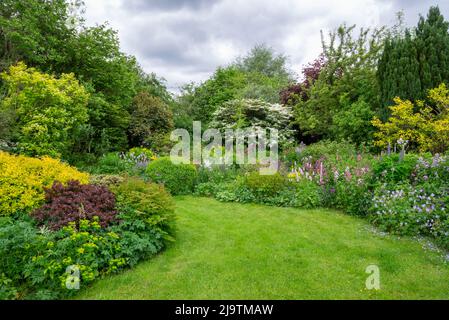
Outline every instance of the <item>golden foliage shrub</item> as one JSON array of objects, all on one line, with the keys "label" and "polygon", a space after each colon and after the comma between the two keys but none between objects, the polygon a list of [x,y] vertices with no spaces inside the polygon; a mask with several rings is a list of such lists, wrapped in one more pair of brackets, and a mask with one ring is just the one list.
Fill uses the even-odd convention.
[{"label": "golden foliage shrub", "polygon": [[44,190],[45,187],[51,187],[56,180],[65,183],[70,180],[77,180],[84,184],[89,183],[89,175],[81,172],[72,167],[57,160],[48,157],[44,157],[40,159],[13,155],[0,151],[0,216],[7,216],[16,212],[27,213],[36,208],[42,203],[45,197]]}]

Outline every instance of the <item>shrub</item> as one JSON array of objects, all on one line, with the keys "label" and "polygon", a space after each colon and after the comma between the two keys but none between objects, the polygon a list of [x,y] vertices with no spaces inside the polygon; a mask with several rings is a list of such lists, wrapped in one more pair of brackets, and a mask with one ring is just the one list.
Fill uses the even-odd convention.
[{"label": "shrub", "polygon": [[213,115],[213,120],[210,125],[211,127],[223,130],[230,128],[237,129],[249,128],[250,129],[257,129],[273,128],[279,130],[279,144],[283,145],[291,141],[294,133],[290,126],[293,115],[291,108],[288,106],[282,106],[278,104],[271,104],[261,100],[253,99],[236,99],[224,103],[217,108]]},{"label": "shrub", "polygon": [[278,192],[275,196],[271,197],[268,197],[264,199],[260,199],[261,203],[268,205],[276,206],[281,207],[297,207],[298,205],[297,206],[298,195],[295,189],[296,188],[287,188],[289,189],[284,189]]},{"label": "shrub", "polygon": [[[52,232],[44,228],[38,229],[29,221],[22,221],[3,218],[0,223],[0,299],[60,299],[76,294],[78,290],[69,290],[66,286],[68,279],[79,283],[81,288],[89,284],[99,277],[117,272],[157,253],[163,248],[163,238],[155,229],[150,227],[141,220],[123,219],[122,223],[106,228],[102,228],[97,217],[90,220],[79,220],[79,227],[73,222],[56,232]],[[76,275],[70,279],[68,271],[68,267],[75,268],[79,271],[79,279]]]},{"label": "shrub", "polygon": [[205,183],[213,183],[218,184],[223,182],[227,182],[235,180],[239,173],[238,169],[232,166],[214,165],[210,167],[200,167],[198,170],[198,184]]},{"label": "shrub", "polygon": [[121,215],[122,222],[118,225],[114,225],[109,229],[120,236],[118,243],[118,245],[121,249],[120,256],[126,259],[127,265],[132,266],[136,265],[139,261],[149,258],[163,249],[167,241],[172,241],[173,237],[162,234],[155,228],[144,221],[140,220],[132,219],[132,216]]},{"label": "shrub", "polygon": [[410,154],[405,155],[404,159],[401,160],[399,155],[393,154],[394,155],[387,156],[373,165],[373,177],[375,183],[397,183],[407,181],[409,181],[414,170],[416,166],[418,158],[416,155]]},{"label": "shrub", "polygon": [[311,181],[307,180],[301,180],[296,187],[293,204],[294,207],[306,208],[306,209],[319,207],[321,204],[320,187],[315,183]]},{"label": "shrub", "polygon": [[434,157],[427,159],[423,157],[419,158],[411,178],[412,183],[417,186],[418,185],[428,191],[432,192],[436,192],[443,188],[449,189],[449,156],[443,156],[435,155]]},{"label": "shrub", "polygon": [[230,183],[223,183],[218,185],[217,187],[215,196],[217,200],[224,202],[235,202],[244,203],[257,202],[258,200],[252,192],[246,187],[244,182],[244,178],[240,177],[234,182]]},{"label": "shrub", "polygon": [[245,177],[245,186],[257,197],[269,197],[274,196],[286,187],[288,182],[285,177],[278,173],[271,175],[261,175],[257,172],[252,172]]},{"label": "shrub", "polygon": [[130,149],[128,153],[127,154],[128,157],[137,159],[141,157],[141,158],[145,158],[147,161],[154,160],[155,160],[156,156],[152,150],[142,147],[136,147],[131,149]]},{"label": "shrub", "polygon": [[429,194],[424,189],[416,188],[408,184],[402,184],[394,187],[385,185],[377,189],[375,195],[372,210],[373,214],[372,219],[375,223],[390,231],[401,234],[414,235],[420,233],[431,233],[434,223],[446,217],[445,209],[446,205],[442,199],[447,194]]},{"label": "shrub", "polygon": [[161,185],[154,184],[146,182],[138,178],[129,178],[118,186],[111,188],[116,195],[117,203],[117,207],[120,212],[120,217],[128,221],[141,221],[157,232],[165,239],[172,239],[173,233],[174,211],[174,204],[170,196]]},{"label": "shrub", "polygon": [[102,174],[115,175],[123,173],[133,173],[133,169],[135,164],[122,158],[118,153],[109,153],[102,156],[98,161],[95,166],[90,169],[91,173],[96,174]]},{"label": "shrub", "polygon": [[366,216],[368,213],[371,205],[372,197],[372,192],[369,190],[368,185],[365,181],[361,180],[353,180],[349,181],[339,180],[335,185],[334,190],[335,194],[334,205],[335,208],[340,209],[351,215]]},{"label": "shrub", "polygon": [[115,273],[128,266],[126,247],[120,247],[120,235],[110,230],[101,228],[97,218],[90,220],[79,220],[79,227],[73,222],[51,235],[52,239],[47,242],[44,248],[27,260],[23,268],[23,275],[29,287],[26,298],[43,299],[57,299],[73,295],[78,290],[69,290],[66,285],[71,274],[67,271],[69,267],[79,269],[79,279],[76,275],[72,280],[80,283],[80,287],[87,285],[103,275]]},{"label": "shrub", "polygon": [[28,290],[28,286],[24,280],[24,266],[40,251],[45,248],[50,238],[40,233],[38,229],[34,227],[30,221],[20,220],[15,220],[9,218],[0,218],[0,300],[9,299],[17,299],[21,297],[21,292]]},{"label": "shrub", "polygon": [[81,219],[91,219],[94,217],[98,217],[101,226],[105,227],[116,220],[115,201],[114,195],[106,187],[95,185],[82,185],[76,181],[69,181],[66,187],[60,182],[55,182],[53,186],[46,190],[46,203],[40,208],[34,211],[31,215],[42,225],[46,225],[55,231],[74,221],[78,226]]},{"label": "shrub", "polygon": [[146,174],[153,182],[163,184],[171,194],[176,195],[193,193],[197,177],[197,171],[195,165],[185,164],[174,164],[167,156],[156,160],[149,164],[146,171]]},{"label": "shrub", "polygon": [[443,82],[439,87],[429,90],[428,95],[428,100],[432,103],[426,104],[419,100],[415,104],[410,101],[398,98],[394,99],[395,105],[390,108],[391,112],[391,116],[385,124],[376,117],[371,123],[379,130],[374,135],[376,139],[375,144],[380,147],[384,147],[401,139],[409,142],[412,148],[415,148],[422,152],[432,152],[434,153],[447,151],[449,147],[449,110],[448,106],[449,94],[449,90]]},{"label": "shrub", "polygon": [[344,162],[344,166],[345,165],[353,164],[357,159],[358,154],[359,154],[357,149],[352,143],[345,141],[340,142],[324,140],[310,145],[305,147],[299,154],[299,162],[309,161],[307,160],[317,161],[321,159],[325,159],[327,164],[337,165]]},{"label": "shrub", "polygon": [[195,195],[209,197],[215,196],[217,192],[219,189],[217,184],[213,182],[206,182],[202,183],[199,183],[195,188]]},{"label": "shrub", "polygon": [[125,160],[126,161],[134,163],[136,166],[140,166],[145,167],[152,161],[156,159],[157,159],[156,155],[149,149],[141,147],[136,147],[138,148],[133,148],[128,151],[128,152],[121,155],[121,158]]},{"label": "shrub", "polygon": [[133,112],[131,116],[129,133],[133,142],[139,145],[145,145],[158,151],[163,151],[166,142],[170,142],[170,140],[164,138],[169,136],[174,127],[173,118],[173,114],[170,107],[161,99],[158,97],[153,96],[146,92],[140,92],[134,99],[133,108]]},{"label": "shrub", "polygon": [[123,177],[119,175],[91,175],[89,180],[91,184],[98,185],[106,187],[110,187],[121,183],[124,181],[124,177]]},{"label": "shrub", "polygon": [[0,111],[11,111],[16,114],[14,128],[17,133],[15,139],[21,152],[33,156],[46,155],[56,157],[67,154],[74,142],[73,136],[76,130],[88,120],[88,112],[87,107],[89,95],[84,86],[79,83],[74,74],[62,74],[59,79],[51,75],[41,73],[33,68],[28,68],[24,63],[19,63],[15,66],[11,66],[8,73],[2,73],[1,77],[6,84],[7,94],[0,104]]},{"label": "shrub", "polygon": [[28,213],[39,206],[45,200],[45,195],[44,188],[52,186],[55,180],[64,183],[70,180],[77,180],[83,183],[88,183],[89,175],[85,173],[80,172],[73,168],[56,160],[46,157],[39,159],[31,158],[23,156],[15,156],[4,152],[0,152],[0,215],[11,215],[17,212]]}]

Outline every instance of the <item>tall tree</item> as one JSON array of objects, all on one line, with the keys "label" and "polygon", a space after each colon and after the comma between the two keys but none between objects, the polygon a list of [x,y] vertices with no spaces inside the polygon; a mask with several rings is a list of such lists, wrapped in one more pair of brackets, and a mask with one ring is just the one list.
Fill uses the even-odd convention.
[{"label": "tall tree", "polygon": [[286,67],[287,58],[281,54],[277,55],[272,48],[265,46],[267,45],[261,44],[263,45],[256,45],[246,56],[237,59],[235,63],[236,67],[247,73],[251,73],[255,72],[272,78],[276,77],[279,78],[290,79],[290,74]]},{"label": "tall tree", "polygon": [[438,86],[442,83],[449,83],[449,23],[445,21],[438,7],[431,7],[426,19],[421,16],[418,25],[415,29],[402,32],[393,33],[386,41],[382,57],[379,62],[377,75],[381,91],[381,97],[383,108],[383,112],[382,116],[385,121],[390,111],[388,107],[394,103],[394,98],[397,97],[414,101],[426,98],[428,90]]},{"label": "tall tree", "polygon": [[[198,120],[204,123],[203,129],[212,119],[212,114],[224,103],[236,99],[257,99],[272,103],[279,103],[279,92],[288,85],[292,81],[292,77],[286,65],[286,57],[282,55],[277,55],[274,50],[264,45],[260,45],[255,47],[245,56],[238,59],[226,67],[219,67],[212,76],[212,77],[196,87],[189,86],[187,90],[183,90],[181,97],[178,99],[177,108],[182,108],[189,111],[191,116],[191,120]],[[186,112],[178,111],[174,112],[176,116],[175,123],[182,123],[183,127],[187,126],[188,117],[185,116]]]},{"label": "tall tree", "polygon": [[[133,100],[137,93],[146,92],[161,99],[169,105],[173,99],[161,80],[152,74],[148,75],[141,68],[134,57],[126,55],[121,51],[117,33],[105,24],[87,28],[82,17],[83,11],[83,2],[78,0],[3,0],[0,3],[0,71],[4,70],[20,61],[43,72],[59,76],[65,73],[73,73],[90,94],[88,109],[89,121],[80,127],[73,133],[76,141],[70,154],[79,153],[87,151],[98,154],[115,150],[125,150],[128,146],[128,129],[130,122],[130,115],[133,111]],[[0,79],[0,100],[2,95],[2,84]]]},{"label": "tall tree", "polygon": [[[431,7],[426,20],[421,15],[416,32],[416,43],[420,64],[420,72],[422,87],[425,91],[438,86],[443,82],[449,82],[449,22],[446,22],[438,7]],[[425,95],[424,91],[421,95]]]},{"label": "tall tree", "polygon": [[321,138],[338,139],[349,139],[356,143],[361,143],[369,137],[373,130],[370,121],[373,115],[377,113],[379,108],[379,90],[376,80],[376,68],[383,43],[384,29],[361,29],[358,34],[354,32],[355,26],[342,25],[336,30],[330,33],[328,38],[323,37],[323,63],[317,62],[316,64],[320,68],[313,68],[313,75],[318,74],[317,80],[310,81],[310,86],[294,106],[295,118],[304,141],[311,142]]},{"label": "tall tree", "polygon": [[162,99],[152,96],[146,92],[140,92],[135,98],[133,103],[134,109],[131,118],[130,132],[131,136],[131,141],[134,146],[143,146],[151,148],[156,151],[163,151],[164,146],[166,146],[169,140],[169,134],[174,127],[173,120],[173,115],[168,105],[164,103]]}]

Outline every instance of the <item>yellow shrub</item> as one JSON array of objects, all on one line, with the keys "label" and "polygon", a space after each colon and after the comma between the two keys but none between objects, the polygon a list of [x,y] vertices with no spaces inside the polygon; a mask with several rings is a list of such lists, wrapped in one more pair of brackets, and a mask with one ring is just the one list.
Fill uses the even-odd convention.
[{"label": "yellow shrub", "polygon": [[[444,83],[438,87],[428,91],[428,97],[429,103],[426,104],[420,100],[416,102],[416,108],[414,104],[407,100],[395,99],[395,105],[390,107],[391,113],[391,117],[384,123],[376,117],[372,122],[373,126],[379,130],[373,135],[376,139],[375,144],[380,147],[386,147],[388,144],[393,145],[400,139],[409,141],[413,147],[417,148],[423,152],[441,153],[447,151],[449,147],[449,90]],[[415,109],[419,109],[416,113]]]},{"label": "yellow shrub", "polygon": [[70,180],[77,180],[83,183],[88,183],[90,175],[80,172],[74,168],[60,162],[60,161],[47,157],[41,159],[31,158],[23,156],[16,156],[0,151],[0,216],[10,215],[18,211],[27,213],[41,204],[44,199],[44,187],[50,187],[54,181],[59,181],[64,183]]}]

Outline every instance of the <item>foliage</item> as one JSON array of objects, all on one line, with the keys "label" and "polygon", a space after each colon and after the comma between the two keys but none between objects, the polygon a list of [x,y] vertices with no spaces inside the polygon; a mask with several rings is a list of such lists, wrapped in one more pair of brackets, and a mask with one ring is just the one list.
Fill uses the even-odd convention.
[{"label": "foliage", "polygon": [[381,90],[381,97],[383,108],[380,115],[382,119],[387,118],[390,113],[387,107],[394,103],[394,98],[399,97],[405,99],[415,99],[422,95],[422,89],[419,72],[419,61],[416,47],[410,31],[407,30],[403,35],[396,35],[395,37],[386,39],[384,51],[378,67],[377,75]]},{"label": "foliage", "polygon": [[418,158],[416,155],[411,154],[407,154],[404,159],[400,159],[400,155],[395,154],[388,156],[384,157],[373,166],[373,176],[374,182],[380,184],[387,183],[392,184],[404,182],[409,180],[417,164]]},{"label": "foliage", "polygon": [[190,129],[192,120],[197,120],[202,122],[204,127],[212,120],[214,112],[225,103],[232,100],[241,99],[255,99],[274,104],[279,102],[279,92],[289,84],[292,80],[290,73],[286,66],[286,58],[282,55],[277,55],[274,50],[264,45],[258,45],[251,50],[246,56],[239,58],[228,66],[218,68],[212,77],[200,85],[195,86],[191,84],[183,88],[181,97],[178,100],[177,121],[184,129]]},{"label": "foliage", "polygon": [[117,206],[121,217],[128,221],[141,221],[150,228],[156,232],[164,239],[173,239],[174,231],[174,207],[173,202],[170,196],[161,185],[149,183],[137,178],[128,178],[122,183],[111,188],[116,195],[117,199]]},{"label": "foliage", "polygon": [[[136,188],[136,182],[132,182],[133,186],[118,187],[118,206],[125,211],[120,215],[121,223],[106,229],[102,228],[97,216],[90,220],[79,220],[78,226],[73,222],[56,232],[50,232],[44,228],[38,229],[30,222],[3,218],[0,222],[0,271],[2,283],[0,293],[4,299],[56,299],[70,296],[77,292],[66,288],[68,282],[85,286],[102,276],[117,272],[157,253],[162,249],[168,236],[168,224],[172,223],[173,215],[172,203],[167,193],[156,185],[147,185],[143,188]],[[71,282],[67,267],[79,269],[80,278],[75,278]],[[142,192],[139,198],[138,192]]]},{"label": "foliage", "polygon": [[92,185],[88,184],[82,185],[77,181],[69,181],[66,186],[59,182],[55,182],[52,187],[45,190],[45,204],[36,210],[32,212],[31,216],[41,225],[45,225],[53,230],[58,230],[72,223],[79,227],[80,220],[91,220],[96,216],[101,226],[105,227],[116,221],[115,198],[113,194],[104,186]]},{"label": "foliage", "polygon": [[127,153],[122,153],[121,152],[120,157],[122,160],[133,164],[138,171],[145,170],[148,164],[152,161],[156,160],[157,156],[154,154],[152,150],[146,148],[140,147],[130,149]]},{"label": "foliage", "polygon": [[140,147],[129,149],[129,152],[119,153],[115,152],[106,154],[99,158],[93,164],[87,165],[87,170],[93,174],[102,175],[118,175],[122,174],[135,175],[139,175],[143,174],[148,164],[157,158],[155,154],[149,149]]},{"label": "foliage", "polygon": [[410,181],[412,184],[421,186],[423,188],[428,192],[436,192],[445,188],[449,186],[449,155],[444,156],[436,155],[431,158],[426,157],[422,157],[422,156],[418,158],[414,172],[411,174]]},{"label": "foliage", "polygon": [[317,81],[322,70],[325,67],[326,63],[324,55],[320,55],[317,59],[310,63],[302,69],[302,73],[303,81],[300,83],[291,85],[285,89],[281,90],[280,97],[281,103],[284,105],[288,105],[293,106],[300,101],[306,101],[308,98],[308,92],[311,86]]},{"label": "foliage", "polygon": [[214,128],[223,130],[228,129],[251,129],[255,130],[272,129],[277,129],[279,132],[279,144],[287,143],[293,137],[293,130],[289,128],[290,121],[292,117],[291,109],[287,106],[282,106],[278,104],[271,104],[258,100],[251,100],[243,99],[241,100],[233,100],[225,103],[217,109],[213,116],[213,120],[210,125]]},{"label": "foliage", "polygon": [[151,162],[146,169],[146,176],[153,182],[163,184],[172,195],[189,194],[193,192],[197,177],[197,170],[195,166],[190,164],[174,164],[169,157],[163,157]]},{"label": "foliage", "polygon": [[89,122],[79,128],[75,134],[76,142],[73,148],[73,153],[85,155],[86,152],[97,156],[114,150],[115,151],[126,149],[128,145],[127,130],[129,125],[130,117],[129,112],[118,105],[107,101],[105,96],[101,93],[97,93],[91,84],[85,84],[87,90],[91,91],[88,107]]},{"label": "foliage", "polygon": [[87,109],[88,95],[86,91],[78,82],[73,74],[64,74],[58,79],[52,76],[41,73],[33,68],[28,68],[23,62],[9,68],[9,72],[1,75],[6,84],[8,89],[7,97],[2,100],[0,109],[13,111],[17,119],[14,123],[14,129],[13,140],[17,142],[19,151],[25,154],[33,156],[48,155],[58,157],[67,153],[73,143],[72,135],[76,129],[88,120]]},{"label": "foliage", "polygon": [[257,202],[255,195],[247,188],[245,184],[245,180],[243,177],[239,177],[235,182],[223,183],[217,186],[215,196],[217,200],[224,202],[233,202],[246,203]]},{"label": "foliage", "polygon": [[[319,207],[321,206],[321,200],[320,187],[315,183],[308,180],[302,180],[295,185],[294,193],[290,199],[290,204],[282,206],[288,206],[309,209]],[[281,191],[278,196],[278,198],[289,194],[284,191]]]},{"label": "foliage", "polygon": [[142,92],[134,98],[133,112],[131,118],[130,131],[132,139],[134,145],[144,145],[154,150],[158,150],[163,148],[166,137],[170,134],[174,127],[173,120],[173,114],[169,108],[160,98],[152,96],[145,92]]},{"label": "foliage", "polygon": [[[11,299],[58,299],[74,295],[78,290],[71,290],[66,287],[67,283],[74,284],[79,283],[81,288],[86,286],[98,278],[112,273],[116,273],[144,258],[151,256],[161,250],[162,246],[159,235],[153,230],[140,226],[137,221],[125,221],[121,224],[110,229],[102,229],[98,221],[94,220],[80,220],[79,227],[72,223],[57,232],[53,233],[37,229],[30,222],[8,220],[0,223],[0,244],[1,262],[0,271],[3,281],[7,283],[7,288],[2,284],[2,292],[10,293],[2,298]],[[79,269],[79,278],[71,276],[67,271],[69,267]]]},{"label": "foliage", "polygon": [[245,74],[240,70],[233,66],[226,68],[218,68],[212,77],[194,90],[193,99],[191,103],[192,120],[202,121],[203,125],[210,123],[213,114],[219,106],[228,101],[235,99],[245,86]]},{"label": "foliage", "polygon": [[287,179],[285,177],[278,173],[271,175],[261,175],[257,172],[253,172],[246,176],[244,181],[246,186],[256,197],[260,198],[274,196],[281,190],[286,187],[287,183]]},{"label": "foliage", "polygon": [[355,146],[351,143],[346,141],[336,142],[337,141],[322,140],[322,141],[306,146],[300,153],[299,161],[311,157],[313,161],[317,161],[321,158],[325,158],[329,160],[337,161],[339,159],[349,160],[350,158],[354,158],[357,154],[357,150]]},{"label": "foliage", "polygon": [[265,45],[256,45],[245,57],[237,59],[235,64],[238,68],[246,73],[254,72],[270,77],[289,78],[290,75],[285,66],[286,64],[286,57],[282,55],[275,55],[272,48],[270,48]]},{"label": "foliage", "polygon": [[[131,149],[130,149],[127,154],[127,157],[136,159],[140,157],[144,157],[145,158],[149,161],[157,159],[155,153],[151,150],[147,148],[140,147],[136,147]],[[140,160],[136,161],[134,162],[140,162],[138,161]]]},{"label": "foliage", "polygon": [[218,184],[223,182],[227,182],[235,180],[238,175],[242,173],[245,170],[234,166],[213,165],[209,167],[201,166],[198,169],[198,183],[206,183],[208,182]]},{"label": "foliage", "polygon": [[[24,60],[32,66],[39,66],[43,69],[49,70],[52,69],[60,72],[63,67],[69,60],[69,51],[67,45],[71,38],[75,36],[75,26],[67,23],[70,18],[77,18],[69,15],[69,6],[67,1],[59,0],[50,2],[35,0],[3,0],[0,6],[0,40],[3,44],[0,49],[0,71],[7,69],[11,64],[15,64],[17,61]],[[79,6],[79,1],[73,1],[74,4]],[[45,19],[39,19],[39,17],[45,17]]]},{"label": "foliage", "polygon": [[291,82],[292,78],[290,73],[286,66],[287,58],[283,55],[277,55],[272,48],[262,45],[256,45],[246,56],[238,58],[233,64],[246,75],[246,87],[239,93],[238,98],[249,99],[258,99],[270,103],[279,103],[279,94],[280,90]]},{"label": "foliage", "polygon": [[39,230],[35,228],[31,222],[22,220],[14,221],[9,218],[0,218],[0,272],[2,281],[0,285],[0,299],[15,299],[20,297],[20,292],[24,288],[20,288],[23,277],[23,265],[27,263],[30,259],[46,246],[47,241],[46,237],[38,232]]},{"label": "foliage", "polygon": [[192,133],[193,129],[192,125],[195,117],[194,112],[196,106],[194,106],[195,94],[196,88],[195,83],[191,82],[182,86],[180,89],[180,94],[176,98],[172,108],[173,115],[173,119],[175,128],[184,129],[191,133]]},{"label": "foliage", "polygon": [[[159,186],[132,179],[116,187],[114,191],[117,192],[117,206],[120,210],[120,222],[106,228],[101,227],[101,219],[96,216],[89,220],[81,219],[77,223],[72,222],[58,231],[52,232],[45,225],[39,229],[29,220],[5,218],[0,218],[0,294],[2,299],[60,299],[74,295],[78,291],[67,288],[67,284],[86,286],[98,278],[117,272],[157,253],[163,248],[167,240],[172,240],[173,220],[173,204],[168,194]],[[68,271],[75,269],[79,271],[79,278]]]},{"label": "foliage", "polygon": [[132,173],[135,165],[133,162],[125,160],[117,153],[109,153],[99,158],[97,162],[93,167],[89,168],[89,171],[94,174],[115,174],[128,173]]},{"label": "foliage", "polygon": [[36,0],[4,0],[0,6],[0,40],[2,44],[0,51],[0,72],[21,61],[48,74],[54,74],[59,77],[63,74],[73,73],[89,93],[88,110],[88,122],[75,128],[72,135],[74,143],[63,156],[68,160],[81,154],[91,153],[97,156],[112,151],[125,151],[128,147],[128,131],[133,98],[140,92],[146,92],[153,96],[161,98],[167,104],[173,104],[171,95],[167,90],[163,80],[152,74],[145,74],[134,58],[121,52],[117,32],[109,28],[107,24],[102,24],[91,27],[86,26],[84,18],[84,6],[82,1],[78,0],[71,1],[65,0],[44,1]]},{"label": "foliage", "polygon": [[324,161],[325,169],[330,170],[338,169],[339,170],[344,170],[348,167],[357,167],[370,166],[373,160],[373,156],[364,150],[364,148],[358,148],[353,144],[347,141],[341,141],[341,142],[326,140],[321,141],[310,145],[302,145],[289,149],[285,150],[283,156],[288,166],[305,166],[314,167],[319,166],[319,162]]},{"label": "foliage", "polygon": [[413,101],[425,98],[428,90],[437,86],[443,83],[449,83],[449,72],[447,67],[449,64],[449,36],[448,32],[449,24],[441,14],[438,7],[431,7],[426,18],[421,17],[416,28],[397,34],[393,35],[386,40],[385,48],[382,58],[379,63],[378,74],[378,78],[381,88],[381,97],[384,107],[389,107],[396,97]]},{"label": "foliage", "polygon": [[14,156],[0,151],[0,209],[1,215],[11,215],[20,212],[28,213],[33,209],[39,206],[45,199],[44,188],[52,186],[55,180],[65,183],[71,180],[77,180],[83,183],[87,183],[89,179],[89,175],[78,171],[71,167],[56,160],[46,157],[40,159],[30,158],[23,156]]},{"label": "foliage", "polygon": [[[448,214],[447,210],[449,203],[449,163],[447,158],[437,155],[432,157],[417,157],[398,163],[394,161],[391,170],[386,169],[379,187],[375,189],[375,194],[370,211],[370,218],[374,224],[387,231],[402,235],[423,236],[431,237],[445,249],[449,248],[448,237],[449,233]],[[387,165],[392,165],[390,160]]]},{"label": "foliage", "polygon": [[321,138],[331,138],[337,140],[348,139],[355,143],[360,144],[368,139],[372,131],[369,115],[376,114],[379,108],[379,90],[376,78],[376,69],[383,42],[384,29],[367,30],[361,29],[357,37],[353,35],[355,26],[342,25],[334,32],[329,34],[328,43],[323,39],[323,53],[324,65],[320,65],[319,75],[309,88],[302,88],[305,92],[297,101],[294,107],[296,123],[298,124],[301,134],[310,141],[315,141]]},{"label": "foliage", "polygon": [[357,178],[347,180],[345,179],[339,179],[335,184],[335,188],[327,191],[333,193],[334,192],[335,201],[332,206],[354,216],[366,216],[368,215],[372,200],[372,194],[366,176],[363,179]]},{"label": "foliage", "polygon": [[213,182],[201,182],[196,185],[194,194],[198,196],[211,197],[215,197],[217,193],[219,190],[220,185],[217,184]]},{"label": "foliage", "polygon": [[110,188],[109,187],[117,185],[123,182],[125,178],[119,175],[91,175],[89,181],[90,184],[102,186],[106,187]]},{"label": "foliage", "polygon": [[319,185],[309,180],[302,180],[297,183],[293,183],[284,176],[280,174],[264,176],[256,172],[251,172],[244,176],[237,176],[234,181],[230,181],[218,183],[214,182],[204,182],[197,185],[195,193],[200,196],[215,197],[217,200],[225,202],[256,203],[274,206],[287,207],[315,208],[320,206],[321,197]]},{"label": "foliage", "polygon": [[414,104],[408,100],[405,101],[398,98],[395,99],[395,105],[390,107],[391,115],[387,122],[383,123],[379,118],[375,118],[371,123],[379,130],[374,135],[376,139],[375,144],[380,147],[385,147],[392,144],[401,139],[407,141],[411,147],[423,152],[429,151],[434,153],[446,151],[449,147],[449,91],[444,83],[428,92],[429,105],[422,102],[416,102],[419,111],[415,112],[416,108]]},{"label": "foliage", "polygon": [[388,188],[381,188],[377,190],[373,203],[371,219],[373,223],[386,231],[402,235],[414,235],[428,236],[433,238],[445,248],[449,248],[449,244],[447,240],[449,233],[448,214],[446,210],[447,202],[441,200],[448,197],[447,190],[441,194],[428,193],[423,188],[415,188],[406,184],[402,186],[397,186],[392,190]]}]

